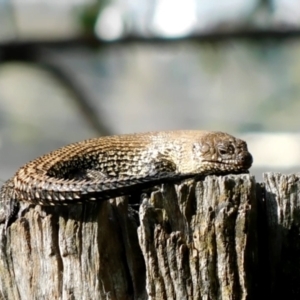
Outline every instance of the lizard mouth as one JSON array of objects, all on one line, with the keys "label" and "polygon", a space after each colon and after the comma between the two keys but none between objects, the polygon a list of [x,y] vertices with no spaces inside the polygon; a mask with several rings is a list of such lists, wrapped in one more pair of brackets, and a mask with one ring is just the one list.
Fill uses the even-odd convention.
[{"label": "lizard mouth", "polygon": [[223,161],[205,160],[204,162],[208,164],[211,164],[214,170],[214,172],[225,174],[238,174],[245,173],[249,174],[249,169],[251,166],[251,164],[246,165],[233,160]]},{"label": "lizard mouth", "polygon": [[231,165],[237,167],[243,167],[247,168],[249,167],[244,165],[244,164],[237,161],[231,160],[224,161],[212,160],[204,160],[204,162],[220,165]]},{"label": "lizard mouth", "polygon": [[248,152],[245,152],[245,151],[235,155],[236,157],[232,159],[223,157],[223,160],[221,156],[217,159],[213,160],[205,160],[205,162],[215,164],[220,166],[223,165],[227,166],[231,165],[230,169],[234,169],[245,170],[249,169],[252,165],[253,161],[253,159],[252,155]]}]

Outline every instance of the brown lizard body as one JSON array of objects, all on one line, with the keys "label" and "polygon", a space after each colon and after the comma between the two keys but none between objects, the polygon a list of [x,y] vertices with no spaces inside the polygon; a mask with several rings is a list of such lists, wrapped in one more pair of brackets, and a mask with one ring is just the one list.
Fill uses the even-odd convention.
[{"label": "brown lizard body", "polygon": [[106,199],[113,196],[123,195],[144,184],[153,184],[165,181],[212,174],[245,173],[251,167],[252,157],[248,150],[245,142],[228,134],[220,132],[198,131],[167,131],[103,137],[87,140],[69,145],[42,156],[26,164],[17,171],[15,175],[2,186],[0,194],[0,205],[9,207],[7,214],[11,214],[12,206],[9,202],[23,201],[35,204],[52,205]]}]

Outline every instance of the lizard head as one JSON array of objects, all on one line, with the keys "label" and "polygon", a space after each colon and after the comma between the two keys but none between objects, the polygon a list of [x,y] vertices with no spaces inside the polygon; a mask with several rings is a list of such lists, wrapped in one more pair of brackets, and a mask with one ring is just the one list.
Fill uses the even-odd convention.
[{"label": "lizard head", "polygon": [[228,134],[221,132],[209,132],[201,137],[200,143],[194,144],[194,152],[195,156],[200,154],[200,168],[206,173],[217,173],[221,174],[228,173],[248,173],[248,170],[251,166],[253,161],[252,156],[249,152],[247,148],[247,144],[242,140],[234,137]]}]

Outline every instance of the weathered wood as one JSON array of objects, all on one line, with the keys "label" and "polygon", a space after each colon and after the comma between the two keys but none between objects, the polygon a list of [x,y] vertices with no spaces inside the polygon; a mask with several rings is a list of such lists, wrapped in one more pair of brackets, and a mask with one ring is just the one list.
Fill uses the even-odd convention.
[{"label": "weathered wood", "polygon": [[138,230],[139,239],[145,260],[147,277],[146,286],[149,299],[248,299],[254,292],[254,276],[257,266],[257,256],[254,250],[257,246],[257,241],[255,228],[256,224],[256,204],[255,183],[253,179],[248,176],[208,177],[203,181],[197,183],[194,191],[194,184],[181,184],[176,192],[173,185],[164,186],[162,192],[153,193],[150,199],[145,199],[140,210],[141,225]]},{"label": "weathered wood", "polygon": [[265,182],[265,208],[262,215],[265,216],[266,226],[266,230],[264,234],[265,244],[261,244],[261,249],[266,248],[265,255],[263,259],[266,263],[265,268],[266,279],[265,284],[270,287],[266,292],[270,298],[276,295],[276,299],[287,299],[292,300],[300,299],[300,203],[300,174],[285,175],[278,173],[265,173],[263,178]]},{"label": "weathered wood", "polygon": [[149,196],[144,195],[138,214],[127,206],[127,198],[119,198],[98,204],[72,205],[68,207],[32,207],[24,212],[23,216],[12,224],[5,236],[2,224],[0,228],[0,294],[3,299],[167,299],[254,299],[257,294],[258,278],[258,264],[257,223],[257,200],[261,191],[253,178],[248,175],[230,175],[222,177],[209,176],[198,182],[188,181],[179,185],[166,184]]},{"label": "weathered wood", "polygon": [[11,225],[6,236],[2,233],[0,243],[0,290],[4,299],[132,299],[132,295],[144,296],[143,280],[144,266],[136,236],[131,233],[136,231],[137,226],[127,212],[127,207],[120,199],[116,199],[98,204],[79,205],[55,208],[51,207],[43,208],[37,206],[31,209],[20,219]]}]

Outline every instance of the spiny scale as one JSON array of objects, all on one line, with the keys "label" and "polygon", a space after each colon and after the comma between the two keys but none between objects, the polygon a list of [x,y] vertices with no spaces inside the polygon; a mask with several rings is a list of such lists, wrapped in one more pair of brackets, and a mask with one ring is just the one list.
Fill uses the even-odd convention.
[{"label": "spiny scale", "polygon": [[28,163],[19,169],[13,178],[4,185],[1,190],[1,199],[12,197],[17,200],[46,205],[52,205],[77,201],[105,199],[127,193],[143,184],[159,182],[166,180],[184,178],[199,175],[247,172],[253,162],[245,142],[228,134],[220,132],[196,131],[170,131],[168,132],[152,132],[148,133],[103,137],[87,140],[69,145],[42,156]]}]

